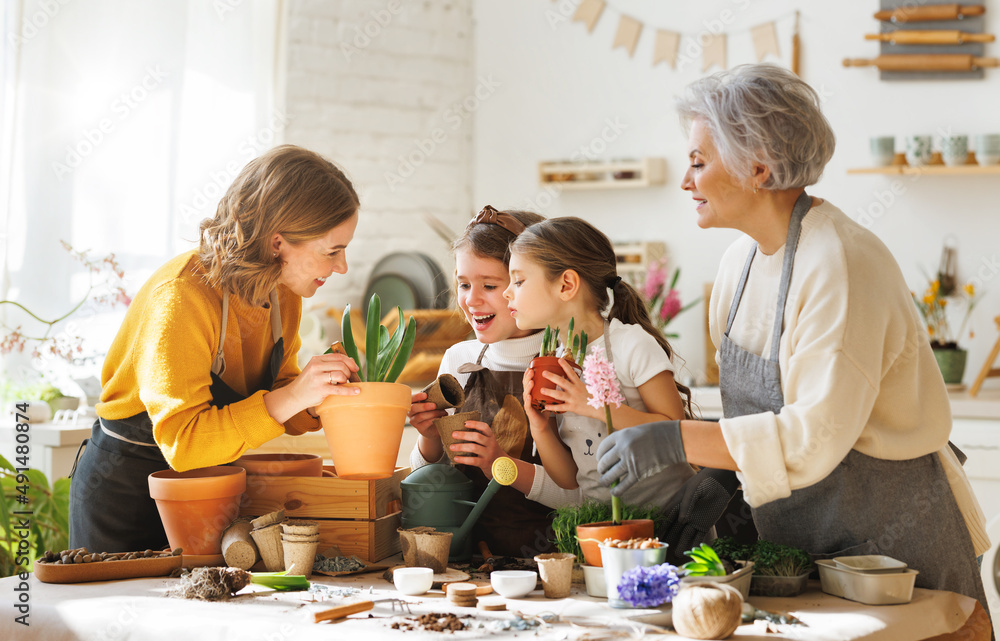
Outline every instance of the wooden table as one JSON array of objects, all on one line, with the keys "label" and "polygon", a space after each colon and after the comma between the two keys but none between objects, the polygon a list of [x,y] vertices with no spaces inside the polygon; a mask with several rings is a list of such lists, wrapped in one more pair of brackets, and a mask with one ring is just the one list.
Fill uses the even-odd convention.
[{"label": "wooden table", "polygon": [[[268,641],[307,641],[346,638],[367,640],[403,639],[406,633],[390,627],[401,616],[385,604],[338,622],[315,624],[312,617],[316,611],[359,600],[400,595],[377,573],[335,578],[314,576],[314,583],[338,589],[348,588],[363,589],[365,594],[341,596],[295,592],[276,593],[253,585],[231,601],[212,603],[165,598],[165,593],[179,582],[175,579],[157,578],[65,585],[40,583],[32,577],[27,580],[30,628],[14,623],[15,605],[22,582],[17,576],[1,579],[0,639],[52,641],[140,639],[150,641],[237,639]],[[734,638],[764,640],[774,639],[899,641],[906,639],[989,641],[990,629],[985,614],[974,600],[954,593],[916,589],[912,603],[900,606],[866,606],[821,593],[815,581],[804,595],[789,599],[751,597],[750,602],[759,608],[793,613],[809,626],[783,628],[780,633],[767,633],[752,623],[740,627]],[[434,611],[469,615],[474,628],[449,635],[454,640],[490,637],[506,639],[578,639],[595,632],[595,628],[625,630],[665,621],[666,610],[615,610],[604,600],[587,597],[581,584],[574,584],[570,599],[547,600],[538,589],[523,599],[506,599],[507,612],[488,612],[453,606],[438,589],[420,597],[404,597],[415,615]],[[548,612],[562,619],[527,632],[501,629],[514,619],[513,610],[532,617]],[[415,638],[429,638],[425,632]]]}]

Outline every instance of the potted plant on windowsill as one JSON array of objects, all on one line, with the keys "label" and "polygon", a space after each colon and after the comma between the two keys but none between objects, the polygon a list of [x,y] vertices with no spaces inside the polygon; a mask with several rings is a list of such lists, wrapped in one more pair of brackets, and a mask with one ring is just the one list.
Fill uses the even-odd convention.
[{"label": "potted plant on windowsill", "polygon": [[[357,373],[360,381],[347,384],[361,388],[361,393],[354,395],[329,395],[317,408],[339,477],[349,479],[370,479],[389,478],[393,474],[411,397],[410,387],[395,382],[405,366],[415,342],[416,322],[411,316],[404,329],[403,312],[396,306],[399,322],[392,335],[381,323],[381,301],[377,294],[373,294],[368,306],[366,337],[366,363]],[[342,317],[343,348],[360,366],[361,362],[351,329],[351,315],[349,305]]]},{"label": "potted plant on windowsill", "polygon": [[721,557],[745,559],[753,562],[754,570],[750,587],[750,595],[783,597],[796,596],[806,590],[808,577],[814,566],[812,560],[806,552],[794,546],[780,544],[765,540],[760,540],[748,545],[740,544],[731,537],[722,537],[711,544]]}]

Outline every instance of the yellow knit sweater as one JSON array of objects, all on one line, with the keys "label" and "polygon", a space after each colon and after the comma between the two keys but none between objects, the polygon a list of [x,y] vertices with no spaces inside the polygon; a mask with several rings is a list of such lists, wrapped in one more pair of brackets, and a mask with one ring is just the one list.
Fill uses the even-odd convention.
[{"label": "yellow knit sweater", "polygon": [[[228,322],[224,348],[226,367],[221,377],[232,388],[248,398],[220,409],[210,405],[211,366],[221,335],[222,292],[207,285],[203,280],[204,270],[193,250],[170,260],[153,274],[134,298],[103,365],[101,402],[96,409],[99,417],[119,420],[147,412],[153,422],[153,437],[171,468],[181,471],[226,463],[284,433],[298,434],[319,429],[320,423],[303,411],[292,418],[283,426],[269,415],[262,400],[267,390],[260,389],[268,372],[273,345],[269,309],[252,306],[233,294],[229,298]],[[298,330],[301,314],[301,298],[281,285],[278,290],[285,350],[274,390],[288,384],[301,372],[295,359],[300,346]]]}]

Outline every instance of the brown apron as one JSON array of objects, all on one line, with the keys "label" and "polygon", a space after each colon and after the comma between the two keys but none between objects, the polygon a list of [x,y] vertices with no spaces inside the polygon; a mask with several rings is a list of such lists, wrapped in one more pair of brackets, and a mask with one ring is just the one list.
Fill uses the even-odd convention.
[{"label": "brown apron", "polygon": [[[537,554],[554,551],[551,508],[526,498],[524,494],[507,485],[498,491],[473,529],[474,542],[485,541],[493,554],[529,558]],[[482,422],[492,425],[507,395],[511,395],[520,403],[523,392],[523,371],[490,371],[480,364],[489,345],[485,345],[475,363],[468,363],[459,367],[459,373],[470,373],[465,389],[465,400],[460,412],[480,410]],[[541,460],[536,451],[526,422],[523,429],[526,433],[522,452],[507,452],[512,456],[524,461],[541,465]],[[472,481],[479,496],[490,481],[478,467],[458,464],[459,469]]]}]

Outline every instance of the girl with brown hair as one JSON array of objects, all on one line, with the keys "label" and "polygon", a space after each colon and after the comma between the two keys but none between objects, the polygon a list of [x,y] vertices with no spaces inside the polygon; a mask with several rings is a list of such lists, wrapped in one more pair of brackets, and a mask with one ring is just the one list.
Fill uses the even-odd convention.
[{"label": "girl with brown hair", "polygon": [[328,395],[358,393],[356,388],[340,387],[358,367],[350,358],[333,354],[313,357],[301,372],[297,364],[302,298],[312,297],[332,273],[346,273],[345,251],[357,227],[359,200],[351,183],[338,167],[311,151],[285,144],[249,162],[224,195],[213,218],[202,222],[200,247],[176,257],[158,269],[136,294],[105,360],[102,373],[102,393],[91,439],[73,471],[70,495],[70,544],[96,553],[161,548],[168,543],[145,479],[149,474],[170,468],[181,471],[227,463],[283,433],[298,434],[321,427],[312,409]]},{"label": "girl with brown hair", "polygon": [[[464,233],[452,246],[456,262],[457,302],[477,338],[456,344],[444,353],[438,375],[447,373],[456,377],[467,393],[462,411],[480,410],[482,421],[466,421],[465,431],[456,431],[453,436],[465,442],[450,445],[457,465],[482,491],[488,483],[492,461],[501,456],[511,456],[518,468],[518,476],[512,487],[502,487],[476,526],[476,540],[484,540],[495,554],[528,557],[550,550],[550,508],[579,502],[578,492],[563,490],[548,479],[533,448],[527,424],[522,414],[523,445],[518,452],[501,449],[493,430],[494,419],[508,394],[520,402],[523,373],[540,348],[541,334],[533,329],[519,329],[512,318],[502,295],[508,284],[509,245],[526,226],[545,220],[540,215],[523,211],[500,211],[487,205],[467,226]],[[410,458],[411,467],[415,469],[429,463],[447,462],[441,438],[432,421],[447,414],[426,400],[426,393],[414,394],[409,419],[420,435]]]},{"label": "girl with brown hair", "polygon": [[[561,329],[564,337],[571,318],[577,329],[587,333],[591,346],[603,345],[609,360],[613,363],[627,403],[611,410],[614,426],[619,429],[656,421],[684,418],[689,415],[689,391],[675,380],[669,344],[651,323],[644,302],[636,290],[617,275],[617,258],[609,238],[585,221],[574,216],[547,220],[528,227],[511,246],[510,285],[504,294],[519,329],[533,329],[548,326]],[[548,372],[543,375],[560,387],[550,395],[561,403],[557,414],[534,411],[527,400],[535,381],[530,370],[524,375],[525,409],[546,471],[562,488],[580,488],[583,498],[610,500],[608,489],[600,484],[596,461],[597,448],[607,433],[604,411],[589,406],[586,386],[568,363],[561,361],[564,377]],[[640,482],[623,499],[632,505],[654,504],[662,507],[694,472],[689,465],[677,465],[659,475],[654,482]]]}]

